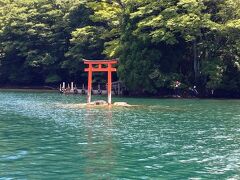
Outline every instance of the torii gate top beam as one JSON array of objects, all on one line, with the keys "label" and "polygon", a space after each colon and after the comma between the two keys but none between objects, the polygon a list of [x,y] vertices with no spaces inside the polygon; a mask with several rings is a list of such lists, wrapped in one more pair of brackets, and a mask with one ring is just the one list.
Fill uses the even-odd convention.
[{"label": "torii gate top beam", "polygon": [[89,60],[83,59],[85,65],[86,64],[116,64],[118,61],[116,59],[110,60]]}]

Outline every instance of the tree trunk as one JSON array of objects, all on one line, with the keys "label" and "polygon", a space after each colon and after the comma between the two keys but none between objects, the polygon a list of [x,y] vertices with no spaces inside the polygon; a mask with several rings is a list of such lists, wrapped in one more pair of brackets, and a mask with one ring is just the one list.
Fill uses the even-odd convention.
[{"label": "tree trunk", "polygon": [[193,45],[193,52],[194,58],[193,56],[194,60],[194,73],[195,83],[197,83],[197,81],[199,74],[199,61],[197,55],[197,49],[196,40],[194,40]]}]

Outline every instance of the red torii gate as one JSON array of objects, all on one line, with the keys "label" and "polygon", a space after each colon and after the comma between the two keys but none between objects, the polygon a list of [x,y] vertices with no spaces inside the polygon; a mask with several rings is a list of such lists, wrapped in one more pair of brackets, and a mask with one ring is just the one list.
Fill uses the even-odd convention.
[{"label": "red torii gate", "polygon": [[[88,90],[87,99],[87,103],[89,103],[91,102],[91,98],[92,82],[92,73],[95,72],[108,72],[108,85],[107,89],[108,93],[108,104],[111,104],[111,99],[112,81],[112,72],[116,72],[116,68],[112,67],[113,64],[117,64],[117,60],[113,59],[114,60],[87,60],[83,59],[85,65],[86,63],[88,66],[88,68],[84,68],[85,72],[88,72]],[[102,67],[105,66],[107,67]],[[97,67],[94,67],[95,66]]]}]

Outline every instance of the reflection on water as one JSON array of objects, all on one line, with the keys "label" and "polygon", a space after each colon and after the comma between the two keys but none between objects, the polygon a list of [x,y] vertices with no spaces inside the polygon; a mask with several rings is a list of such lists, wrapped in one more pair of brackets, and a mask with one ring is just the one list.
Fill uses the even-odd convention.
[{"label": "reflection on water", "polygon": [[[112,134],[111,130],[113,125],[112,122],[112,113],[111,109],[107,109],[100,115],[97,111],[93,111],[89,108],[87,108],[85,113],[84,120],[85,125],[87,132],[87,140],[86,147],[84,150],[84,156],[86,157],[85,172],[88,176],[92,177],[92,174],[98,174],[99,177],[103,178],[110,177],[109,175],[113,168],[115,164],[114,157],[115,157],[114,153],[114,147],[112,139]],[[101,126],[96,126],[97,123],[98,125],[99,116],[101,120]],[[98,137],[101,137],[101,141],[99,141]],[[101,116],[104,117],[105,118],[101,118]]]},{"label": "reflection on water", "polygon": [[69,107],[68,104],[83,103],[85,98],[78,96],[67,96],[51,93],[0,92],[0,179],[111,179],[206,179],[240,179],[240,101],[194,100],[119,99],[118,101],[126,101],[130,104],[136,104],[141,106],[128,108],[124,107],[102,108],[86,108]]}]

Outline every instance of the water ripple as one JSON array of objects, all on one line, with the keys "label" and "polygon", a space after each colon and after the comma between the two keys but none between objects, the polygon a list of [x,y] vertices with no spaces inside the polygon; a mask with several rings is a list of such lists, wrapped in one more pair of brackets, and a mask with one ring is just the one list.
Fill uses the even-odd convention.
[{"label": "water ripple", "polygon": [[94,109],[84,108],[67,108],[58,104],[68,105],[68,103],[75,104],[84,102],[86,97],[76,96],[64,96],[59,94],[41,93],[0,92],[0,179],[60,179],[116,179],[239,179],[240,159],[240,101],[191,100],[169,100],[137,99],[122,99],[118,101],[126,101],[131,104],[137,104],[142,106],[131,108]]}]

